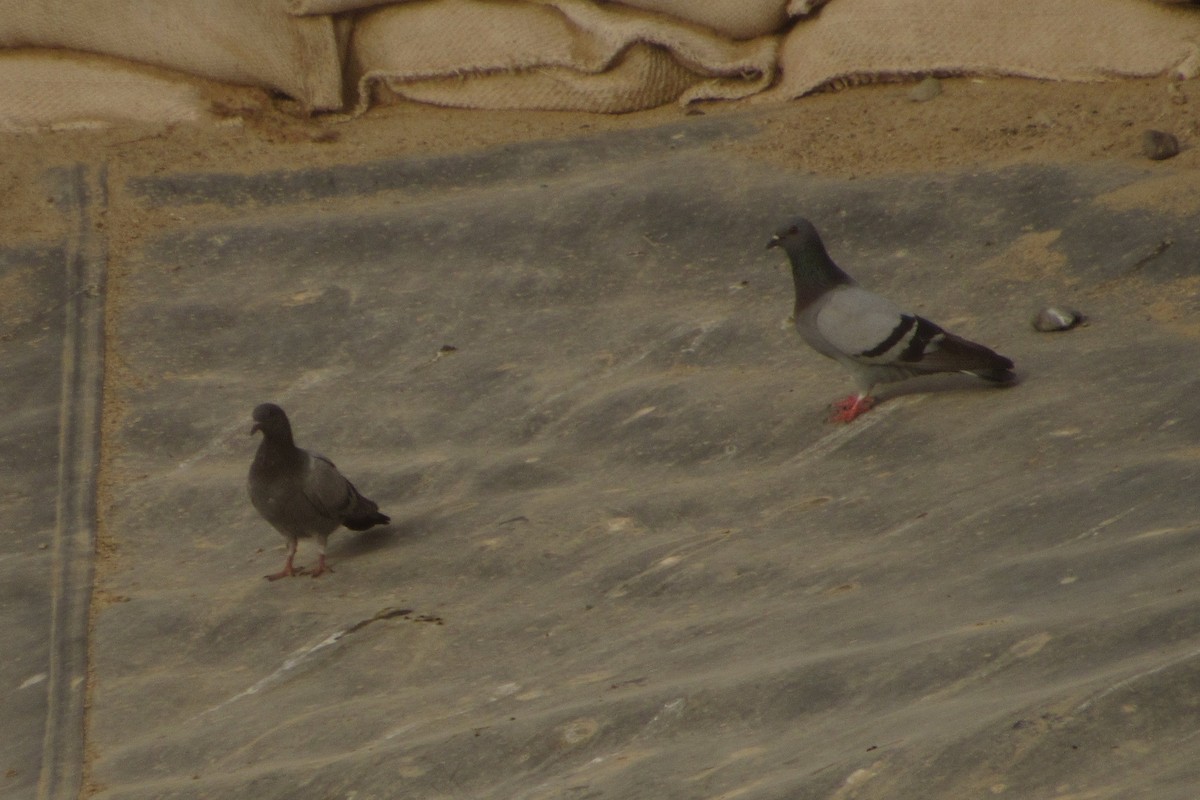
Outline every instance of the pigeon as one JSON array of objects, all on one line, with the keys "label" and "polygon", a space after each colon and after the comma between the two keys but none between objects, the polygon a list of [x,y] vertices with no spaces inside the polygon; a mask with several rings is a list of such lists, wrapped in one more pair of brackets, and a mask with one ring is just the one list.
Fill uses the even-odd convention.
[{"label": "pigeon", "polygon": [[961,371],[1000,385],[1014,382],[1013,361],[986,347],[955,335],[924,318],[905,311],[888,299],[862,288],[832,261],[813,223],[800,217],[774,235],[766,247],[782,247],[789,257],[795,288],[794,324],[802,339],[816,351],[842,364],[854,377],[859,391],[834,404],[830,422],[850,422],[875,405],[870,393],[876,385],[925,374]]},{"label": "pigeon", "polygon": [[326,562],[326,541],[341,524],[352,530],[361,531],[390,522],[390,518],[380,512],[376,503],[362,495],[338,470],[329,459],[295,446],[289,418],[280,406],[264,402],[254,409],[251,435],[261,430],[263,437],[249,471],[248,488],[251,502],[262,517],[287,539],[287,555],[285,565],[280,572],[265,576],[270,581],[305,573],[305,569],[293,567],[299,537],[316,537],[319,549],[318,563],[311,573],[314,578],[333,570]]}]

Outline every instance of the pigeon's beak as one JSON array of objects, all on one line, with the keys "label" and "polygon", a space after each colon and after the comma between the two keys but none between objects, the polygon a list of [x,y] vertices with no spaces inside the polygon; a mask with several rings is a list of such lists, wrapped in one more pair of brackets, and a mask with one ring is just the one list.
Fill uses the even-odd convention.
[{"label": "pigeon's beak", "polygon": [[255,422],[249,432],[249,435],[253,435],[257,432],[262,431],[262,426],[259,422]]},{"label": "pigeon's beak", "polygon": [[766,246],[766,249],[770,249],[779,246],[781,240],[779,235],[774,235],[771,239]]}]

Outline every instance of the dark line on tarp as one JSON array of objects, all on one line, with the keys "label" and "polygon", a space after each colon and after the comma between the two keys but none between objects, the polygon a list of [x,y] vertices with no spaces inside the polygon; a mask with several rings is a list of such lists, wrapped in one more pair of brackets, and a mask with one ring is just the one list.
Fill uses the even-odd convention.
[{"label": "dark line on tarp", "polygon": [[94,215],[104,207],[106,171],[103,167],[92,176],[84,165],[50,171],[47,175],[57,207],[72,222],[65,254],[65,290],[61,396],[59,413],[58,480],[52,564],[46,724],[37,794],[38,800],[76,800],[82,789],[87,681],[89,609],[92,593],[97,514],[96,510],[104,359],[104,291],[107,255],[104,238],[95,234]]},{"label": "dark line on tarp", "polygon": [[396,158],[360,164],[273,171],[253,174],[221,173],[191,173],[131,178],[125,185],[134,196],[157,207],[210,203],[231,207],[243,205],[273,206],[340,197],[362,197],[389,191],[422,192],[459,187],[491,185],[505,181],[556,177],[585,166],[599,166],[622,156],[633,159],[661,158],[672,151],[705,147],[721,139],[742,137],[757,129],[755,122],[727,117],[684,121],[640,130],[607,132],[564,140],[544,140],[506,144],[471,153]]}]

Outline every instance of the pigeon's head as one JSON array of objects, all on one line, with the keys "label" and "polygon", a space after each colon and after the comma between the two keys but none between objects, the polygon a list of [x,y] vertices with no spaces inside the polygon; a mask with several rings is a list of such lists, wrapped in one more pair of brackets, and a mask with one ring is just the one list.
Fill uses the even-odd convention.
[{"label": "pigeon's head", "polygon": [[798,294],[798,308],[819,296],[824,291],[837,285],[852,284],[853,280],[839,268],[830,257],[814,225],[806,218],[798,217],[775,234],[766,247],[782,247],[787,254]]},{"label": "pigeon's head", "polygon": [[264,403],[257,406],[253,411],[252,416],[254,423],[250,432],[252,436],[256,432],[262,431],[265,436],[270,437],[276,434],[287,432],[290,436],[290,425],[286,414],[281,407],[272,403]]},{"label": "pigeon's head", "polygon": [[807,218],[796,218],[791,223],[774,234],[767,245],[768,249],[781,246],[788,250],[815,242],[820,242],[820,237],[814,225]]}]

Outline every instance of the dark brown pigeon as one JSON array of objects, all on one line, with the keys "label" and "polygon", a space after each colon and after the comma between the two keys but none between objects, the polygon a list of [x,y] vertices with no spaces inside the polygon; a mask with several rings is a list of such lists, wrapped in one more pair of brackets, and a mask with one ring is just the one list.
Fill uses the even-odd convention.
[{"label": "dark brown pigeon", "polygon": [[1006,384],[1015,380],[1012,361],[984,346],[949,333],[931,321],[904,311],[890,300],[862,288],[832,261],[814,225],[801,217],[774,235],[766,247],[783,247],[790,260],[795,289],[794,325],[805,342],[818,352],[839,362],[853,374],[859,392],[835,403],[831,422],[849,422],[871,408],[874,402],[869,394],[875,385],[920,375],[949,372],[965,372],[994,383]]},{"label": "dark brown pigeon", "polygon": [[319,549],[318,563],[311,573],[314,578],[333,570],[326,562],[326,545],[329,535],[342,525],[352,530],[361,531],[390,522],[390,518],[379,512],[377,504],[359,493],[328,459],[295,446],[289,421],[283,409],[274,404],[264,403],[254,408],[252,434],[261,430],[263,437],[249,471],[248,488],[253,507],[287,540],[287,557],[283,570],[265,577],[270,581],[305,573],[304,568],[294,568],[293,563],[299,538],[316,537]]}]

